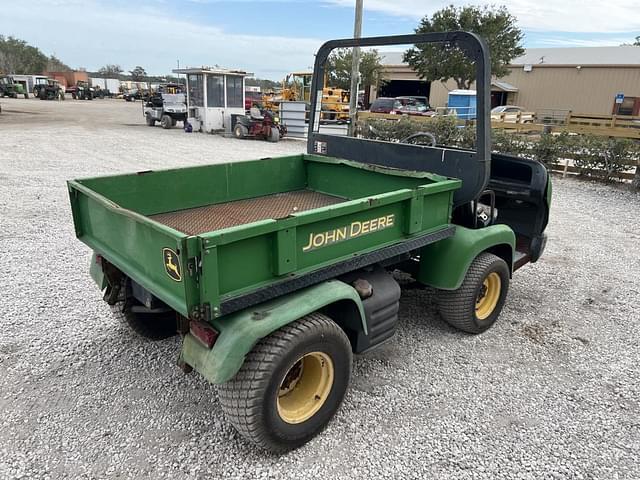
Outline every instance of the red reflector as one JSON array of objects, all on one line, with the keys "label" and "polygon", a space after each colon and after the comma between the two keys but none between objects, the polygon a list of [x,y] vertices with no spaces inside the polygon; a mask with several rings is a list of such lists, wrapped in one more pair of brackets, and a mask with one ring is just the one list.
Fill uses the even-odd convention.
[{"label": "red reflector", "polygon": [[96,254],[95,258],[95,262],[97,265],[101,265],[102,263],[102,259],[103,259],[101,255],[100,254]]},{"label": "red reflector", "polygon": [[199,321],[192,320],[190,323],[190,333],[202,343],[206,348],[211,348],[215,342],[219,334],[218,332],[209,325],[203,322]]}]

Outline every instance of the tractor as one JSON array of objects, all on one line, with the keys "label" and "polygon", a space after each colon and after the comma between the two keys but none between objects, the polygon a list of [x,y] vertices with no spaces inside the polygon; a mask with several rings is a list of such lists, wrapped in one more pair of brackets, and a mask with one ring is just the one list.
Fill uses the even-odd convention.
[{"label": "tractor", "polygon": [[38,92],[36,96],[42,100],[64,100],[65,98],[64,90],[63,89],[58,81],[54,79],[49,78],[46,80],[46,84],[41,83],[34,87],[34,92],[37,91]]},{"label": "tractor", "polygon": [[84,100],[93,100],[94,96],[93,89],[89,86],[88,82],[82,81],[78,81],[75,86],[69,87],[67,88],[66,93],[71,93],[73,99]]},{"label": "tractor", "polygon": [[28,93],[25,89],[21,84],[15,82],[12,76],[5,75],[0,77],[0,97],[5,97],[18,98],[19,95],[23,95],[25,99],[29,98]]}]

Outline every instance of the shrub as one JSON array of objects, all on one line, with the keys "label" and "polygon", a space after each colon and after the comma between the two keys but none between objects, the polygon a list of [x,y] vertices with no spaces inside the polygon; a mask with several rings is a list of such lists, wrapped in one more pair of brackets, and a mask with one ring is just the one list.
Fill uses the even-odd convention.
[{"label": "shrub", "polygon": [[[537,138],[522,135],[504,130],[492,130],[493,152],[536,159],[551,169],[558,164],[561,158],[572,158],[580,174],[609,181],[620,177],[620,173],[629,170],[633,164],[640,165],[640,144],[631,140],[595,136],[590,134],[582,135],[570,134],[566,132],[559,134],[543,133]],[[417,133],[431,133],[439,145],[471,149],[475,148],[476,142],[475,125],[469,123],[462,125],[455,117],[445,116],[437,116],[421,122],[414,121],[405,116],[401,116],[397,120],[369,119],[358,123],[358,127],[361,137],[396,142]],[[640,167],[637,168],[634,183],[640,189]]]},{"label": "shrub", "polygon": [[399,120],[375,119],[367,119],[358,126],[362,137],[372,139],[397,142],[414,134],[423,132],[430,133],[435,136],[438,145],[456,146],[461,128],[454,117],[437,116],[427,120],[418,122],[410,120],[407,116],[400,116]]}]

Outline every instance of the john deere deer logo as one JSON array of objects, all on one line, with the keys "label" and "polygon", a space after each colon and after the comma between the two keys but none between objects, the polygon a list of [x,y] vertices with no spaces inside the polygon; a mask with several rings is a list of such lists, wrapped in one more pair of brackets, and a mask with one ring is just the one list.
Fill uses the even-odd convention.
[{"label": "john deere deer logo", "polygon": [[181,281],[181,274],[180,261],[178,256],[176,252],[169,248],[163,248],[163,258],[165,270],[169,277],[176,281]]}]

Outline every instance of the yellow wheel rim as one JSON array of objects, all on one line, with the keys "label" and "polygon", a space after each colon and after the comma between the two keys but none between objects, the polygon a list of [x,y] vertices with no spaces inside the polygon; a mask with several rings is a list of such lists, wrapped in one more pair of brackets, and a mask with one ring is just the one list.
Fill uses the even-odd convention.
[{"label": "yellow wheel rim", "polygon": [[277,404],[278,413],[284,422],[292,424],[302,423],[310,418],[320,410],[330,393],[334,380],[334,366],[330,357],[323,352],[312,352],[306,354],[293,364],[285,376],[281,383],[278,391]]},{"label": "yellow wheel rim", "polygon": [[478,320],[485,320],[493,313],[499,301],[501,290],[501,277],[495,272],[491,272],[484,280],[479,294],[476,300],[475,312]]}]

